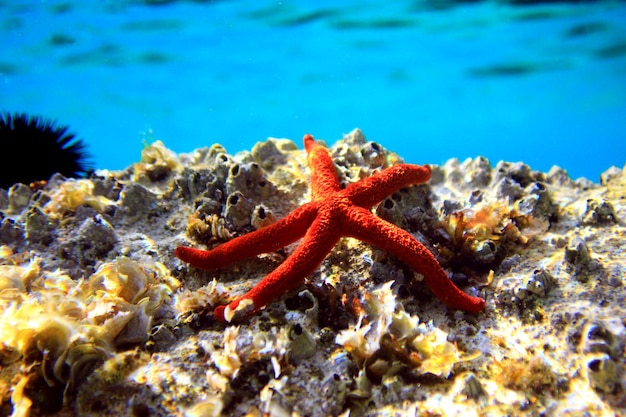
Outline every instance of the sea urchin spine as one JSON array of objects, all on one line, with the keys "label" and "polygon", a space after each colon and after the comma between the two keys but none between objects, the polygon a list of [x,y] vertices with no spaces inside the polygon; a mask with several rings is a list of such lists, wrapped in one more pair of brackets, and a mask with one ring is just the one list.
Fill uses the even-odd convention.
[{"label": "sea urchin spine", "polygon": [[72,133],[68,133],[68,126],[57,126],[55,121],[48,120],[37,116],[29,116],[23,113],[12,113],[5,112],[0,114],[0,145],[5,161],[0,164],[0,188],[8,188],[16,183],[28,184],[35,181],[46,180],[55,173],[60,173],[67,177],[81,177],[90,169],[89,156],[85,149],[85,144]]}]

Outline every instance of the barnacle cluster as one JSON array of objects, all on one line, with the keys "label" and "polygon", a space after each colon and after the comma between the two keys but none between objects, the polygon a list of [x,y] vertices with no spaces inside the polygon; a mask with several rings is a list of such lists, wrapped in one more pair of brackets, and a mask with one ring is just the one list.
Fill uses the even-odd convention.
[{"label": "barnacle cluster", "polygon": [[[194,169],[186,168],[175,181],[177,190],[183,198],[192,200],[195,209],[189,217],[187,231],[190,237],[199,242],[206,243],[230,240],[236,233],[243,233],[263,227],[276,221],[276,215],[267,208],[270,204],[281,211],[287,211],[292,207],[285,207],[286,201],[280,198],[285,192],[292,193],[290,187],[280,190],[276,188],[274,181],[296,181],[300,175],[295,166],[288,163],[298,148],[291,140],[269,139],[256,145],[251,152],[243,152],[235,159],[228,155],[223,147],[217,144],[192,154],[190,164]],[[284,161],[286,165],[271,165],[270,161]],[[304,178],[298,181],[304,186]]]},{"label": "barnacle cluster", "polygon": [[3,372],[12,370],[19,379],[8,382],[3,376],[0,384],[15,383],[11,398],[14,415],[29,415],[29,410],[58,410],[79,388],[79,384],[98,366],[120,350],[146,341],[152,326],[152,318],[163,313],[162,308],[167,308],[169,298],[179,284],[161,263],[142,264],[124,257],[102,264],[92,276],[77,281],[60,271],[44,271],[37,257],[27,262],[11,263],[11,256],[0,267],[0,355]]},{"label": "barnacle cluster", "polygon": [[[524,317],[528,313],[532,314],[534,310],[531,306],[539,300],[545,298],[548,294],[556,285],[556,281],[553,275],[546,269],[541,268],[533,271],[532,274],[524,276],[521,281],[516,277],[511,280],[513,285],[507,286],[507,279],[503,280],[498,284],[505,288],[499,290],[498,301],[505,306],[517,306]],[[530,315],[527,319],[533,319]]]}]

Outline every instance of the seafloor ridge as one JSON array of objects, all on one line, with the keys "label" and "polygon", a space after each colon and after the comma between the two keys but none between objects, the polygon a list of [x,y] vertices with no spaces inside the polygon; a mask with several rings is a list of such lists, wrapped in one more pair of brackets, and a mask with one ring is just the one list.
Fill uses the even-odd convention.
[{"label": "seafloor ridge", "polygon": [[[478,415],[576,415],[613,416],[626,412],[626,255],[624,251],[626,171],[611,166],[598,184],[584,179],[574,181],[558,166],[543,174],[522,163],[499,162],[494,168],[484,157],[434,167],[431,183],[407,188],[387,197],[375,210],[377,215],[404,228],[433,251],[458,287],[487,299],[487,309],[475,315],[449,309],[434,297],[417,274],[382,251],[352,239],[342,239],[314,274],[299,287],[274,301],[261,312],[230,326],[213,319],[212,309],[245,292],[283,261],[293,246],[218,270],[204,272],[179,261],[173,254],[177,245],[213,246],[276,221],[310,198],[305,153],[290,140],[270,139],[232,157],[220,144],[178,156],[157,142],[144,149],[140,162],[119,172],[97,171],[90,179],[68,180],[56,174],[41,188],[18,184],[0,193],[0,374],[1,416],[209,416],[228,415],[271,416]],[[354,131],[330,147],[341,181],[348,184],[400,161],[400,157]]]}]

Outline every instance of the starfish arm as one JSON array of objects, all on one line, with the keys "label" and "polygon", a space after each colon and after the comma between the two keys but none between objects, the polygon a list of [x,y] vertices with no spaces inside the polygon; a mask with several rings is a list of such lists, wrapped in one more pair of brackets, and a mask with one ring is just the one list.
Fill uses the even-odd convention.
[{"label": "starfish arm", "polygon": [[306,134],[303,139],[304,145],[307,152],[307,159],[311,174],[311,187],[313,200],[319,200],[332,193],[340,190],[340,184],[337,175],[335,166],[327,149],[323,146],[315,141],[311,134]]},{"label": "starfish arm", "polygon": [[351,184],[342,191],[343,195],[348,198],[356,205],[363,207],[370,207],[380,202],[390,194],[402,188],[415,184],[419,184],[427,182],[431,176],[431,171],[430,167],[426,165],[422,166],[409,164],[398,164],[386,169],[379,173]]},{"label": "starfish arm", "polygon": [[369,210],[354,206],[351,210],[350,224],[343,228],[349,230],[349,235],[387,251],[401,260],[423,276],[427,285],[440,300],[450,307],[476,313],[484,309],[486,303],[483,299],[466,294],[454,285],[431,252],[406,231],[373,215]]},{"label": "starfish arm", "polygon": [[176,249],[175,254],[181,260],[202,269],[213,269],[223,267],[237,261],[253,257],[262,253],[273,252],[296,241],[304,235],[317,214],[317,206],[313,203],[309,203],[294,211],[286,217],[275,223],[234,239],[210,250],[203,250],[180,246]]},{"label": "starfish arm", "polygon": [[237,318],[256,312],[280,295],[297,286],[318,267],[340,238],[339,228],[333,226],[328,220],[329,216],[321,215],[313,223],[300,244],[292,254],[276,269],[259,282],[254,288],[244,295],[225,306],[218,306],[213,313],[218,319],[229,322]]}]

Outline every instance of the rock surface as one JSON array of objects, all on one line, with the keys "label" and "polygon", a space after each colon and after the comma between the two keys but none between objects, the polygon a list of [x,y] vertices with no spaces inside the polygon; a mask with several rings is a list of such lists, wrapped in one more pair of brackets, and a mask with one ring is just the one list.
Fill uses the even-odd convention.
[{"label": "rock surface", "polygon": [[[558,166],[543,174],[522,163],[499,162],[494,167],[483,157],[434,166],[431,183],[400,190],[374,209],[379,216],[406,229],[433,251],[459,287],[487,299],[487,308],[476,316],[448,309],[427,290],[420,277],[382,251],[351,239],[343,239],[315,272],[298,289],[277,299],[259,314],[230,327],[212,319],[211,309],[246,291],[281,262],[293,247],[213,271],[200,271],[173,257],[177,245],[213,246],[276,221],[309,199],[306,153],[290,140],[270,139],[232,157],[220,144],[176,156],[158,141],[145,149],[140,162],[120,172],[98,171],[89,179],[71,181],[56,175],[41,190],[18,184],[0,193],[0,416],[140,416],[297,415],[302,416],[447,415],[617,415],[626,413],[626,254],[622,248],[626,231],[626,170],[609,167],[598,184],[582,179],[574,181]],[[342,183],[354,182],[402,159],[355,130],[330,147]]]}]

